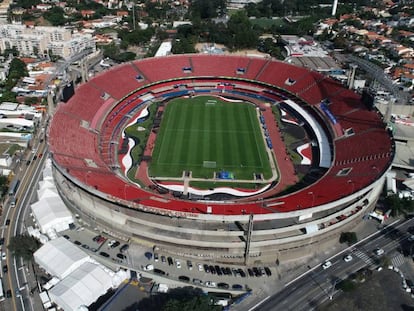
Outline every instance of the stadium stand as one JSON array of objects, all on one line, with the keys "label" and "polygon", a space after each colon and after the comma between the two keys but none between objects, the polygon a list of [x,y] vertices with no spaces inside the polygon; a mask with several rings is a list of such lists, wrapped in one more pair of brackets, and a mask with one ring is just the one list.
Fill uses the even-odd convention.
[{"label": "stadium stand", "polygon": [[135,77],[140,73],[130,64],[123,64],[118,66],[111,69],[112,75],[106,75],[105,72],[98,75],[92,78],[89,83],[95,86],[102,91],[108,93],[112,97],[119,100],[132,91],[144,85],[144,82],[139,82]]}]

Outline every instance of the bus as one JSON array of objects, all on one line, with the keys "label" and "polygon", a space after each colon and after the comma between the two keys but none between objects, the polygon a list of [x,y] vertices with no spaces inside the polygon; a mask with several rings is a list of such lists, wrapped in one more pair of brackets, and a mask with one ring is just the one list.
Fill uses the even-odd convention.
[{"label": "bus", "polygon": [[18,188],[20,184],[20,180],[18,179],[14,179],[11,183],[9,187],[9,195],[11,196],[15,195]]},{"label": "bus", "polygon": [[2,278],[0,278],[0,302],[5,300],[4,292],[3,288],[3,285]]}]

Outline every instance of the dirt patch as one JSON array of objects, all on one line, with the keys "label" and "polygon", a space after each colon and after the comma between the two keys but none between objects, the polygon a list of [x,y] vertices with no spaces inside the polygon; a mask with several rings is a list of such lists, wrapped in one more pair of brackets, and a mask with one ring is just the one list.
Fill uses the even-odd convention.
[{"label": "dirt patch", "polygon": [[398,311],[396,310],[410,311],[414,311],[414,299],[412,298],[410,293],[406,293],[402,287],[402,280],[399,274],[391,270],[385,269],[383,271],[379,272],[374,271],[372,275],[365,283],[359,284],[357,288],[351,292],[343,293],[335,298],[334,300],[326,305],[319,308],[320,311],[368,311],[389,310]]}]

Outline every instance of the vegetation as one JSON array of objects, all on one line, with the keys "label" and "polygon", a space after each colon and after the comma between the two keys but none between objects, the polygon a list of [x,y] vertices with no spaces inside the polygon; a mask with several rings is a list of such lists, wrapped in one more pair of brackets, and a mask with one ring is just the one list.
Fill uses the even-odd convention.
[{"label": "vegetation", "polygon": [[358,241],[357,236],[355,232],[342,232],[340,236],[339,242],[342,244],[343,243],[347,243],[348,245],[352,245],[356,243]]},{"label": "vegetation", "polygon": [[394,195],[390,195],[385,198],[385,205],[391,209],[391,216],[395,217],[399,217],[401,215],[406,215],[414,213],[414,201],[409,198],[401,198],[396,194],[392,194]]},{"label": "vegetation", "polygon": [[[212,179],[214,172],[229,171],[238,179],[252,179],[254,174],[262,173],[265,179],[271,176],[270,166],[260,128],[256,115],[256,110],[254,106],[245,103],[233,104],[226,103],[216,97],[206,96],[200,96],[190,99],[179,98],[172,101],[167,105],[154,149],[152,160],[149,171],[151,176],[177,177],[182,175],[182,171],[192,171],[192,177]],[[204,165],[204,161],[214,162],[212,166]]]},{"label": "vegetation", "polygon": [[35,238],[28,235],[19,235],[11,238],[10,243],[7,247],[13,254],[13,256],[19,257],[23,257],[21,258],[26,261],[31,261],[33,257],[33,253],[40,247],[40,242],[36,239]]},{"label": "vegetation", "polygon": [[136,56],[136,54],[132,52],[121,52],[121,50],[118,46],[113,43],[110,43],[112,44],[102,46],[103,54],[104,57],[108,57],[118,62],[124,62],[134,60]]},{"label": "vegetation", "polygon": [[200,288],[196,288],[189,286],[186,287],[169,289],[171,290],[167,293],[153,295],[140,301],[136,306],[136,310],[150,310],[173,311],[191,311],[195,310],[200,311],[217,311],[222,310],[222,307],[214,305],[214,297],[205,294]]},{"label": "vegetation", "polygon": [[350,292],[356,289],[356,285],[353,281],[349,279],[344,279],[346,280],[343,280],[336,285],[336,289],[339,290],[341,290],[345,292]]},{"label": "vegetation", "polygon": [[9,182],[7,177],[3,175],[0,175],[0,192],[1,196],[7,195],[6,194],[8,190]]},{"label": "vegetation", "polygon": [[15,102],[16,100],[16,95],[15,93],[11,91],[16,85],[19,80],[23,77],[27,76],[28,72],[26,66],[24,62],[17,58],[13,58],[13,59],[10,63],[9,75],[8,75],[7,79],[4,84],[1,99],[1,101],[5,102],[7,101],[11,102]]},{"label": "vegetation", "polygon": [[63,8],[55,6],[54,6],[46,12],[44,14],[44,18],[52,24],[52,26],[61,26],[65,24],[67,22],[66,21]]}]

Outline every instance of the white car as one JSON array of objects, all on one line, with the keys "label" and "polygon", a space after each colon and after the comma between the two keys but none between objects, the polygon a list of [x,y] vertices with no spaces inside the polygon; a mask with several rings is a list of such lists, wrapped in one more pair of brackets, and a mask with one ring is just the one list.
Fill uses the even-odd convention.
[{"label": "white car", "polygon": [[203,270],[203,265],[200,263],[197,264],[198,270],[198,271],[202,272],[204,269]]},{"label": "white car", "polygon": [[332,262],[331,261],[327,261],[323,263],[322,267],[324,270],[327,269],[332,266]]},{"label": "white car", "polygon": [[110,247],[117,241],[113,240],[110,240],[108,243],[108,247]]},{"label": "white car", "polygon": [[345,262],[349,262],[353,260],[353,257],[350,255],[348,255],[343,258],[343,259]]},{"label": "white car", "polygon": [[145,272],[146,271],[150,271],[154,270],[154,266],[151,264],[149,264],[143,268]]},{"label": "white car", "polygon": [[206,287],[211,287],[212,288],[217,287],[217,284],[214,282],[210,281],[206,281],[205,284]]},{"label": "white car", "polygon": [[181,267],[181,262],[178,260],[176,260],[176,266],[179,270]]},{"label": "white car", "polygon": [[384,254],[385,253],[383,249],[379,248],[378,248],[374,250],[375,255],[380,256]]},{"label": "white car", "polygon": [[2,252],[1,256],[2,260],[6,260],[6,252]]}]

